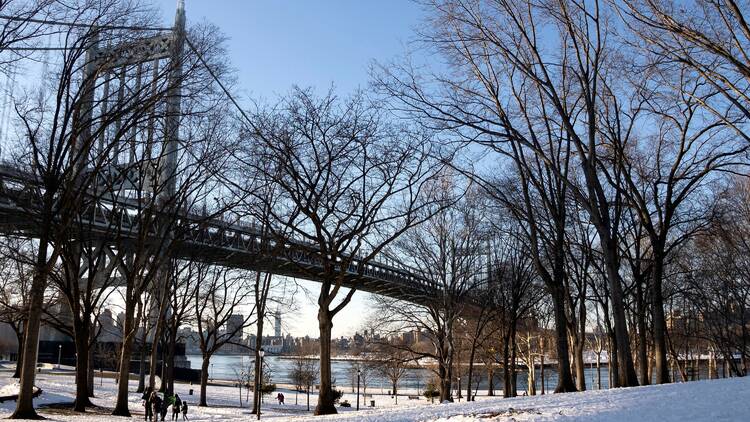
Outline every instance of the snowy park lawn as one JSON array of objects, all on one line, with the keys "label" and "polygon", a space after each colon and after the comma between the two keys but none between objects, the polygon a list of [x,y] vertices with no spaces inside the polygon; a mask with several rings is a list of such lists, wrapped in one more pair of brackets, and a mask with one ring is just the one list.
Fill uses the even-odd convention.
[{"label": "snowy park lawn", "polygon": [[[405,396],[400,396],[398,402],[386,395],[375,394],[366,401],[375,400],[376,408],[365,407],[363,399],[359,413],[352,409],[341,409],[341,414],[327,417],[313,417],[306,409],[306,395],[299,394],[299,404],[295,405],[295,392],[283,390],[287,405],[279,406],[271,396],[264,405],[263,419],[278,421],[385,421],[389,422],[412,421],[436,422],[497,421],[660,421],[669,422],[706,421],[750,421],[750,377],[653,386],[507,399],[478,396],[475,403],[431,404],[423,397],[418,400],[410,400]],[[45,392],[34,401],[43,416],[56,421],[143,420],[143,410],[139,394],[130,393],[130,406],[134,419],[112,417],[107,414],[114,405],[115,385],[112,379],[105,378],[100,387],[100,378],[96,378],[97,397],[92,401],[102,408],[84,416],[72,413],[55,405],[72,403],[74,392],[74,378],[70,372],[58,371],[39,373],[38,384]],[[180,384],[175,387],[178,394],[190,404],[189,419],[193,421],[255,420],[244,402],[244,408],[239,408],[239,392],[235,387],[210,386],[208,392],[210,408],[198,408],[196,395],[190,396],[187,391],[192,387],[197,395],[198,386]],[[10,401],[0,404],[0,417],[7,417],[13,410],[15,402]],[[10,371],[1,371],[0,376],[0,388],[13,382]],[[356,396],[347,389],[344,398],[355,406]],[[135,391],[136,383],[131,380],[131,391]],[[315,396],[311,396],[311,404],[314,408]]]}]

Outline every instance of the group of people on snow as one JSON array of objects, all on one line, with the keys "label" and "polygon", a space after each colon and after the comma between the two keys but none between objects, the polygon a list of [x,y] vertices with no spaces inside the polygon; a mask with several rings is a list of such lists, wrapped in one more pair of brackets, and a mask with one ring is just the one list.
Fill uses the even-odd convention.
[{"label": "group of people on snow", "polygon": [[142,403],[145,409],[145,421],[160,421],[159,416],[161,416],[161,421],[165,421],[170,405],[172,408],[172,416],[171,420],[178,420],[181,412],[184,421],[188,420],[187,416],[188,410],[188,402],[180,399],[179,395],[168,396],[163,399],[157,392],[147,388],[142,397]]}]

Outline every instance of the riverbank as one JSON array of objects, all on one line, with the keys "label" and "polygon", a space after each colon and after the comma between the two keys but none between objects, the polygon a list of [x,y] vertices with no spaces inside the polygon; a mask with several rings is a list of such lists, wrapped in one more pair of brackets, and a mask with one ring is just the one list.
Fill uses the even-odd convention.
[{"label": "riverbank", "polygon": [[[236,381],[241,370],[248,367],[253,361],[250,356],[236,355],[219,355],[212,357],[209,369],[209,380]],[[271,372],[272,383],[292,384],[291,373],[293,369],[294,360],[284,358],[280,356],[271,356],[264,359]],[[420,391],[436,376],[431,370],[424,368],[408,368],[399,382],[399,389],[407,388]],[[345,360],[332,360],[332,377],[339,386],[356,384],[356,370],[353,365],[357,361]],[[594,366],[587,366],[585,370],[586,382],[589,387],[598,388],[601,379],[601,388],[608,388],[608,373],[605,365],[598,374]],[[384,394],[391,389],[389,380],[376,370],[368,371],[366,382],[368,386],[377,389]],[[477,364],[474,372],[475,380],[472,384],[480,390],[488,390],[489,386],[486,369]],[[549,391],[553,390],[557,382],[557,374],[555,368],[546,366],[544,380],[545,390]],[[517,386],[519,392],[527,389],[527,371],[521,367],[517,374]],[[493,374],[494,387],[499,389],[503,382],[503,373],[501,369],[496,369]],[[200,355],[185,355],[193,368],[199,367],[202,359]],[[537,365],[536,372],[536,378],[537,389],[541,391],[542,382],[541,369]]]}]

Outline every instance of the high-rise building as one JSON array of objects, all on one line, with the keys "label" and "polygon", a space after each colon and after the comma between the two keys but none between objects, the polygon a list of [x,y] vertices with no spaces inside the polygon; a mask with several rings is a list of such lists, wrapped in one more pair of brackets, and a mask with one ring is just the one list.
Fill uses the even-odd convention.
[{"label": "high-rise building", "polygon": [[279,309],[277,309],[275,313],[274,335],[276,337],[281,337],[281,314]]},{"label": "high-rise building", "polygon": [[236,342],[240,342],[243,336],[242,326],[244,325],[244,316],[240,314],[231,314],[227,321],[226,327],[226,331],[228,334],[232,333],[232,341]]}]

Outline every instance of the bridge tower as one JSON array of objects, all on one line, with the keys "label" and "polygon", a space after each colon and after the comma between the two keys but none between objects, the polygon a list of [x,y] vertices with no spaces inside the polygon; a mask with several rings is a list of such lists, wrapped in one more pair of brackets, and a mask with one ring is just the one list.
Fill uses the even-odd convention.
[{"label": "bridge tower", "polygon": [[[173,27],[151,35],[131,34],[115,44],[111,41],[118,36],[111,36],[105,46],[98,37],[94,38],[87,49],[83,74],[84,84],[81,89],[84,106],[81,113],[82,137],[89,141],[94,128],[98,125],[112,125],[112,130],[98,130],[97,148],[91,150],[108,156],[107,165],[100,169],[93,190],[98,198],[103,191],[114,200],[129,199],[128,191],[142,191],[144,197],[151,200],[163,211],[173,203],[177,190],[177,179],[181,106],[181,89],[186,31],[185,1],[178,0]],[[121,106],[128,103],[137,103],[144,99],[154,102],[145,128],[131,122],[129,128],[123,126],[123,115],[119,115],[114,121],[96,121],[96,115],[105,116],[111,105]],[[153,280],[155,295],[167,301],[173,276],[171,260],[162,249],[156,260],[161,263]],[[155,351],[160,336],[153,331],[163,331],[164,322],[172,310],[152,300],[147,313],[152,321],[159,323],[158,330],[152,330],[148,337]],[[125,266],[135,266],[134,254],[126,242],[117,246],[125,251]],[[108,267],[107,273],[88,274],[88,280],[115,276]],[[112,249],[105,241],[98,241],[96,247]],[[169,239],[173,235],[166,230],[156,235]],[[162,368],[162,376],[171,372],[172,368]],[[102,28],[100,33],[105,34],[111,29]],[[87,261],[81,253],[81,262]],[[121,268],[123,275],[129,269]],[[157,227],[167,226],[158,222]]]},{"label": "bridge tower", "polygon": [[[96,35],[89,44],[83,69],[82,110],[79,118],[83,129],[81,138],[90,140],[93,128],[106,126],[105,130],[98,130],[97,146],[92,146],[92,154],[106,155],[110,158],[99,171],[93,191],[98,194],[107,191],[107,197],[118,200],[128,199],[127,191],[143,191],[145,196],[156,196],[155,202],[163,206],[171,201],[177,190],[177,174],[181,109],[181,87],[183,72],[182,64],[186,33],[185,1],[178,0],[173,27],[168,30],[157,31],[142,28],[150,34],[142,35],[139,29],[126,36],[107,36],[112,29],[104,26],[99,32],[108,40],[105,46]],[[123,123],[123,114],[118,114],[114,121],[97,120],[97,116],[106,116],[112,105],[134,104],[146,100],[153,103],[147,124]],[[88,161],[80,160],[82,166]]]},{"label": "bridge tower", "polygon": [[177,148],[179,141],[179,130],[181,107],[181,91],[182,61],[186,32],[185,4],[184,0],[178,0],[173,31],[173,38],[170,50],[170,58],[172,65],[168,78],[169,90],[167,99],[166,130],[164,144],[166,163],[162,171],[162,176],[167,187],[164,193],[170,197],[175,194],[176,184],[177,156]]}]

